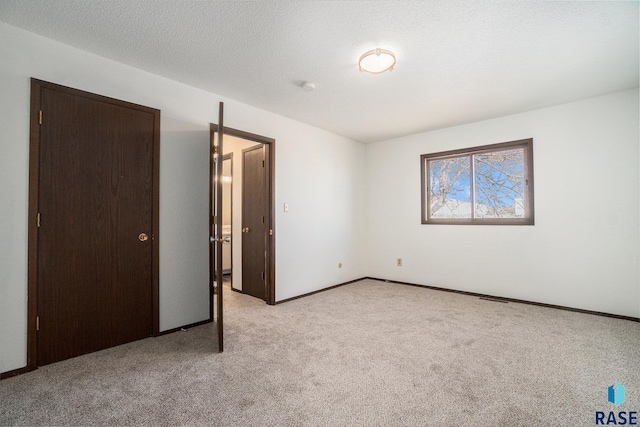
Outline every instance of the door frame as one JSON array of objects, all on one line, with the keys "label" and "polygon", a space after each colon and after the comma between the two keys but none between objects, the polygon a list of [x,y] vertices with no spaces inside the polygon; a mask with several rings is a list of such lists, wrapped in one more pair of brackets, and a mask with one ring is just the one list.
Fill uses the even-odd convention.
[{"label": "door frame", "polygon": [[37,217],[39,209],[40,136],[40,109],[42,98],[42,89],[46,88],[60,91],[98,101],[138,110],[153,114],[154,118],[152,168],[152,233],[151,237],[152,253],[151,279],[152,283],[152,336],[159,336],[159,188],[160,110],[48,82],[31,78],[30,113],[29,166],[28,237],[28,283],[27,332],[27,362],[26,371],[31,371],[37,369],[37,338],[38,276],[38,230]]},{"label": "door frame", "polygon": [[[269,217],[269,230],[271,230],[269,237],[267,261],[269,269],[267,281],[265,300],[268,305],[275,305],[276,286],[275,271],[275,241],[276,237],[275,216],[275,139],[252,133],[224,126],[224,135],[238,138],[269,145],[267,164],[267,181],[269,189],[267,193]],[[215,133],[218,129],[218,125],[214,124],[210,124],[210,132]],[[212,294],[209,299],[212,300]]]}]

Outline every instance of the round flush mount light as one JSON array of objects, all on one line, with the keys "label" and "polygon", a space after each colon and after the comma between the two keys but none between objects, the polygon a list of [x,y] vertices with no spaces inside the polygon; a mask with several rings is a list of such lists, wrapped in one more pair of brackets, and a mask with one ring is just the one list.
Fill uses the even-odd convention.
[{"label": "round flush mount light", "polygon": [[394,53],[388,50],[377,48],[363,54],[359,60],[359,68],[361,72],[363,71],[375,74],[383,73],[388,70],[392,71],[396,63],[396,58]]}]

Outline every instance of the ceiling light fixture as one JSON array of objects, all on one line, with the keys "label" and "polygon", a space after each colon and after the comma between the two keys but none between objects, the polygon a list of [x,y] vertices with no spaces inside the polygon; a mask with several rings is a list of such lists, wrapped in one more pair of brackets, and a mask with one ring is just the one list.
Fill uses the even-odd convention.
[{"label": "ceiling light fixture", "polygon": [[396,63],[396,58],[394,53],[388,50],[377,48],[367,52],[362,55],[359,60],[359,68],[361,72],[364,71],[375,74],[383,73],[388,70],[392,71]]}]

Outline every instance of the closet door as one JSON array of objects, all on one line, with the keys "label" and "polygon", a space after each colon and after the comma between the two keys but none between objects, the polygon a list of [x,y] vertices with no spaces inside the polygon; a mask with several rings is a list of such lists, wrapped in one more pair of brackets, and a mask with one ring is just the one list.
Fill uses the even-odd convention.
[{"label": "closet door", "polygon": [[159,111],[44,82],[35,82],[40,98],[39,161],[37,232],[37,365],[43,365],[151,336],[154,332],[154,292],[153,285],[154,249],[154,154]]}]

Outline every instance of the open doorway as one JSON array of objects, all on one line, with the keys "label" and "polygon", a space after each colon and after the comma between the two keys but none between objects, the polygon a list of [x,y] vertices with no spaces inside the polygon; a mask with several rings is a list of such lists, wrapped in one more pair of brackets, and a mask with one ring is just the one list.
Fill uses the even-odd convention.
[{"label": "open doorway", "polygon": [[233,220],[233,152],[223,155],[222,187],[223,199],[222,210],[223,222],[222,235],[223,239],[222,260],[223,284],[231,288],[232,284],[233,261],[232,258],[232,244],[231,240]]},{"label": "open doorway", "polygon": [[232,289],[261,299],[271,305],[275,304],[275,246],[274,173],[274,148],[275,140],[257,135],[225,127],[222,160],[223,203],[222,210],[222,255],[223,285]]}]

